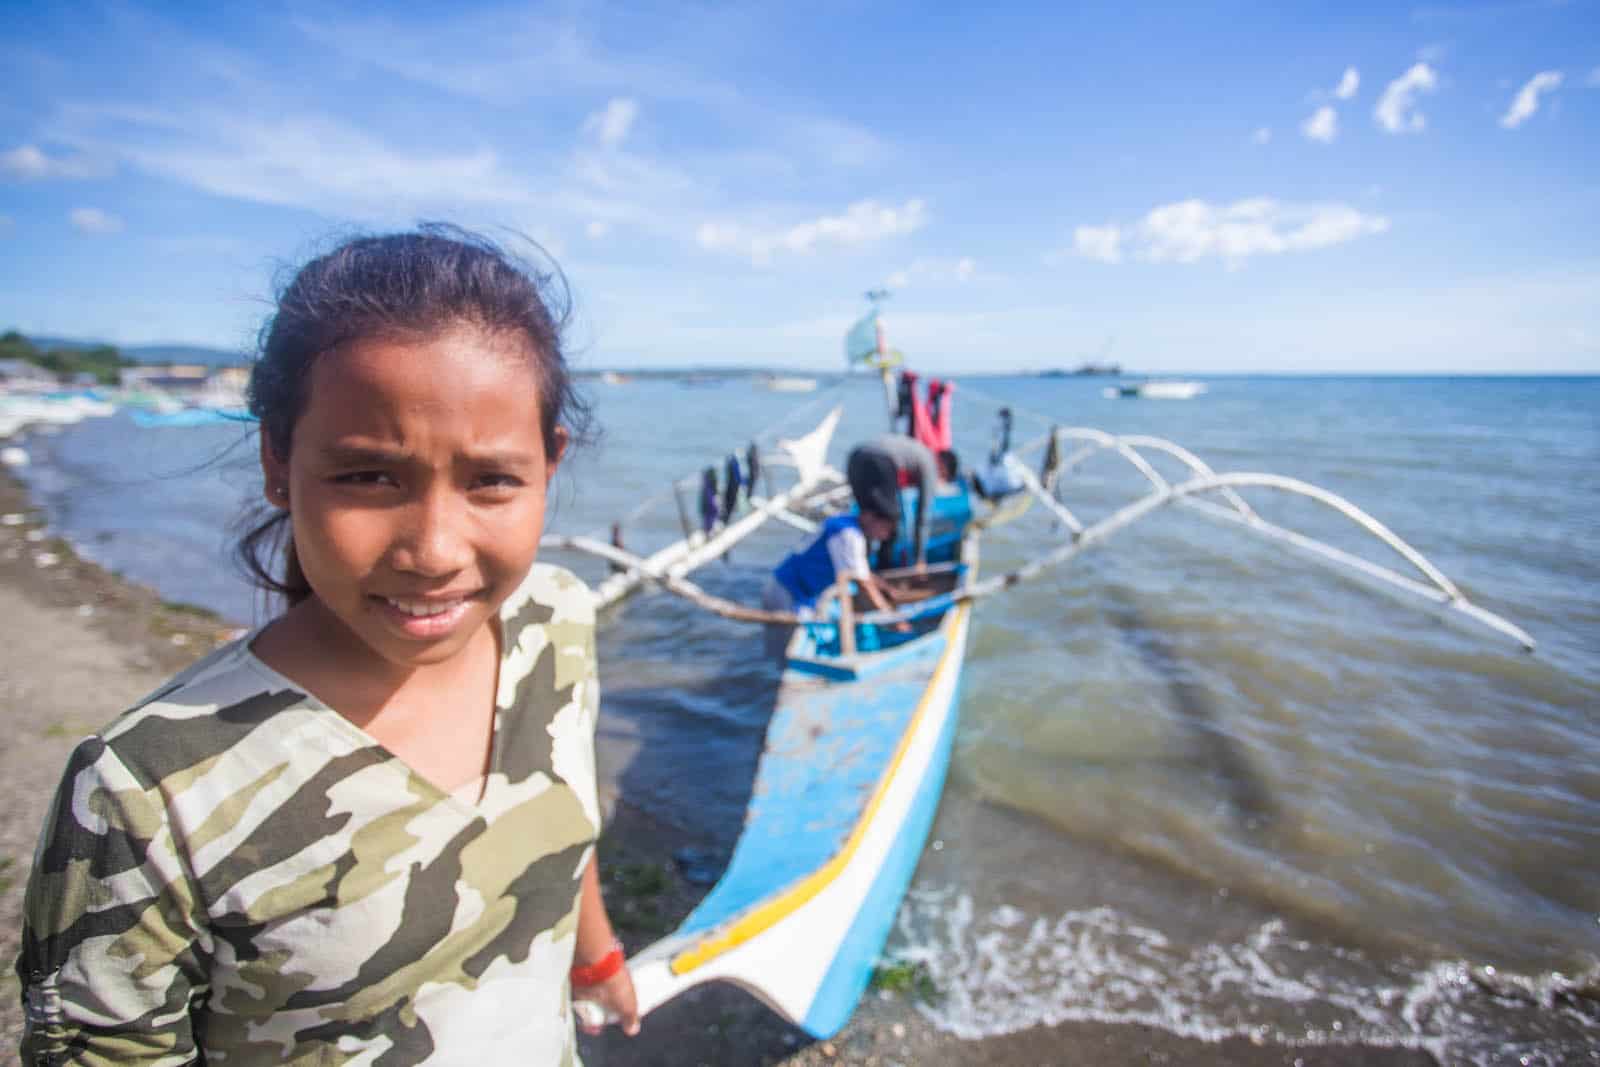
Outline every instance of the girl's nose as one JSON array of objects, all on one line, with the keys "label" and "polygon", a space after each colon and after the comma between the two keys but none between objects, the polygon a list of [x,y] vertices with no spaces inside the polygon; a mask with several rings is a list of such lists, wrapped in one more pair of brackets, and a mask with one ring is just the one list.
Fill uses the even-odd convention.
[{"label": "girl's nose", "polygon": [[391,564],[397,570],[429,577],[444,577],[465,569],[471,563],[471,548],[464,503],[456,494],[446,491],[431,490],[423,493],[406,508],[407,517],[391,551]]}]

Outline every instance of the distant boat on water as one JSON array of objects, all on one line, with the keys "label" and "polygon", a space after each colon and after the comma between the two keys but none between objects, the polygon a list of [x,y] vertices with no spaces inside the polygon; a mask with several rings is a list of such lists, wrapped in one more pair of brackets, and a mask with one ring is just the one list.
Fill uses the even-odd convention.
[{"label": "distant boat on water", "polygon": [[814,378],[798,376],[786,376],[771,374],[755,379],[758,385],[771,391],[796,393],[816,391],[819,382]]},{"label": "distant boat on water", "polygon": [[1190,380],[1156,379],[1134,382],[1124,382],[1115,387],[1108,387],[1103,390],[1103,395],[1108,398],[1130,398],[1179,400],[1192,398],[1205,392],[1208,388],[1204,383]]},{"label": "distant boat on water", "polygon": [[1055,378],[1100,376],[1107,376],[1114,377],[1122,375],[1122,366],[1117,363],[1086,362],[1070,370],[1062,368],[1051,368],[1039,372],[1039,377]]}]

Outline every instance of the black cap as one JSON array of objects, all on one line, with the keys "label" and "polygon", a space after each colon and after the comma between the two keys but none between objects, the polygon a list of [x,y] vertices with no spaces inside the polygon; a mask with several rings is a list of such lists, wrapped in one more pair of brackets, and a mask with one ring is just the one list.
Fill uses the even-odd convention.
[{"label": "black cap", "polygon": [[900,500],[898,488],[898,471],[891,458],[875,450],[863,448],[851,452],[847,464],[847,478],[860,511],[874,513],[897,525],[900,513]]}]

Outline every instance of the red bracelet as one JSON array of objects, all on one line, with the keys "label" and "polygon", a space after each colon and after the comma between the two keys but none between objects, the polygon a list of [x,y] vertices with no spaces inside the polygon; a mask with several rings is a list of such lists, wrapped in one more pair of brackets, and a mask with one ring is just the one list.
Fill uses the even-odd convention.
[{"label": "red bracelet", "polygon": [[599,984],[611,978],[622,969],[625,961],[623,946],[619,939],[613,938],[611,949],[603,956],[590,964],[572,966],[570,973],[571,982],[574,987],[585,987]]}]

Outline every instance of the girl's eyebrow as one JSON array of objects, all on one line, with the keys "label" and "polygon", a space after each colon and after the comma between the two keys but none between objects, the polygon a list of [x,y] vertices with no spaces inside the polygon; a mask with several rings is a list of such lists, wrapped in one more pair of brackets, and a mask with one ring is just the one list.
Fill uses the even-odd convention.
[{"label": "girl's eyebrow", "polygon": [[326,462],[340,466],[381,465],[403,462],[411,458],[411,453],[405,449],[384,447],[375,445],[341,445],[335,444],[323,447],[318,450],[321,457]]},{"label": "girl's eyebrow", "polygon": [[[414,458],[414,453],[405,448],[376,445],[341,445],[335,444],[318,449],[323,462],[338,466],[391,465],[409,462]],[[464,459],[471,465],[513,467],[531,465],[536,461],[534,455],[526,450],[491,447],[466,453]]]}]

